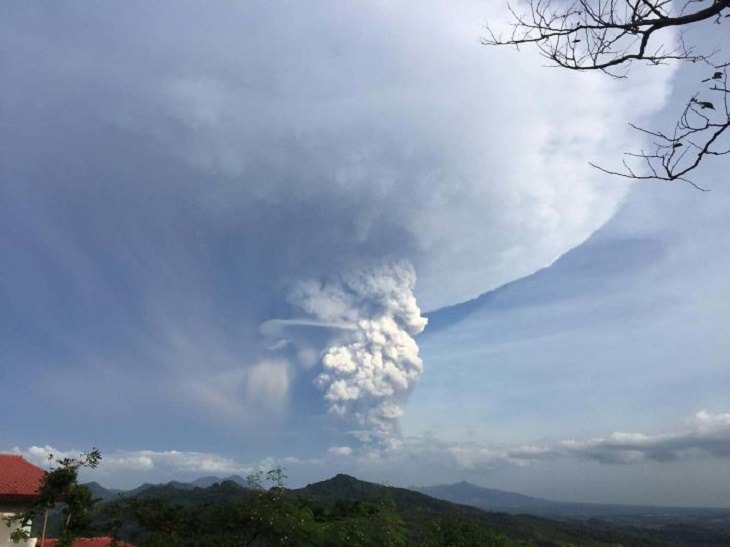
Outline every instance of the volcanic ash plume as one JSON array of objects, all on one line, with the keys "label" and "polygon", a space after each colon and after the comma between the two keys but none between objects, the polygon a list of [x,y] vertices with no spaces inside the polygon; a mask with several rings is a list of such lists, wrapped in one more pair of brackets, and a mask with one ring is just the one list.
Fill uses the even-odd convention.
[{"label": "volcanic ash plume", "polygon": [[408,262],[394,262],[374,267],[345,272],[336,280],[323,283],[303,282],[296,284],[289,299],[304,311],[322,321],[333,321],[354,324],[354,329],[339,332],[323,352],[322,363],[323,370],[315,381],[325,393],[330,412],[341,417],[356,428],[356,436],[364,443],[387,447],[396,442],[397,420],[402,413],[399,404],[416,382],[423,369],[418,347],[413,337],[425,328],[427,321],[421,314],[413,292],[416,277],[413,267]]}]

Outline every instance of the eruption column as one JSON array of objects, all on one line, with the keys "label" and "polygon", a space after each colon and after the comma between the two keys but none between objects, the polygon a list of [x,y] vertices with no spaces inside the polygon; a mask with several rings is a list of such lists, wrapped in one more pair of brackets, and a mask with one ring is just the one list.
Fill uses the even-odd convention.
[{"label": "eruption column", "polygon": [[330,411],[355,427],[354,433],[361,442],[386,448],[397,444],[397,421],[402,412],[399,405],[421,375],[423,365],[414,336],[423,331],[427,321],[421,314],[413,293],[416,277],[413,267],[406,261],[396,261],[374,267],[350,270],[340,275],[338,280],[325,283],[303,282],[296,285],[290,297],[292,302],[321,321],[352,322],[356,328],[338,333],[323,352],[322,371],[315,381],[323,391]]}]

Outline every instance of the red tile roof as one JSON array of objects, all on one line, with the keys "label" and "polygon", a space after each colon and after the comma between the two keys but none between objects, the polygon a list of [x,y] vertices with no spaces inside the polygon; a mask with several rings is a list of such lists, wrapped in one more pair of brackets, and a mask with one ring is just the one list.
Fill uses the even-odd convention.
[{"label": "red tile roof", "polygon": [[22,456],[11,454],[0,454],[0,497],[30,497],[35,496],[40,486],[42,480],[46,472],[42,469],[26,461]]},{"label": "red tile roof", "polygon": [[[120,547],[134,547],[133,545],[119,540],[115,543],[113,537],[98,537],[94,538],[78,538],[73,541],[72,547],[109,547],[113,545]],[[57,547],[59,539],[47,539],[43,542],[38,538],[37,547]]]}]

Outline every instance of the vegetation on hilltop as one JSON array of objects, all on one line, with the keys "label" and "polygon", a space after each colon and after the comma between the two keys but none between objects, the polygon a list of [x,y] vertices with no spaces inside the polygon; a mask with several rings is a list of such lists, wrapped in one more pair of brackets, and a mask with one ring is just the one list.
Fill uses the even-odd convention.
[{"label": "vegetation on hilltop", "polygon": [[151,485],[114,497],[98,494],[108,500],[97,505],[94,517],[95,533],[113,536],[142,547],[186,547],[216,545],[225,547],[283,545],[310,546],[418,546],[555,547],[560,546],[603,547],[619,545],[628,546],[691,546],[730,545],[730,530],[723,528],[712,529],[678,524],[652,528],[617,526],[595,520],[588,522],[561,522],[531,516],[489,512],[465,505],[455,504],[406,489],[385,486],[342,475],[295,490],[286,489],[283,484],[284,477],[282,470],[274,470],[265,481],[262,475],[252,476],[248,488],[227,480],[204,488],[182,483]]}]

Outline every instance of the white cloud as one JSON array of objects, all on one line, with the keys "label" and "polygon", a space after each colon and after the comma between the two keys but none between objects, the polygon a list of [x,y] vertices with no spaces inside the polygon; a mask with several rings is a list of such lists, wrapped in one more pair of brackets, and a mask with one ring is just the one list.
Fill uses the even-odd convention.
[{"label": "white cloud", "polygon": [[245,402],[256,407],[263,407],[271,411],[282,411],[286,403],[289,388],[290,376],[288,363],[281,361],[271,361],[265,360],[247,369],[244,383],[245,387]]},{"label": "white cloud", "polygon": [[346,456],[350,456],[353,452],[352,448],[348,446],[332,446],[327,450],[330,455],[343,457]]},{"label": "white cloud", "polygon": [[652,435],[639,433],[614,432],[605,437],[589,439],[571,439],[549,444],[535,444],[520,446],[487,446],[472,442],[437,442],[432,439],[411,438],[406,440],[406,450],[416,453],[426,450],[434,451],[452,460],[460,469],[471,470],[507,465],[525,466],[544,460],[568,458],[586,459],[608,464],[633,464],[651,461],[664,462],[705,457],[730,458],[730,413],[713,414],[706,411],[699,411],[686,430]]},{"label": "white cloud", "polygon": [[[145,481],[191,480],[204,475],[215,475],[224,478],[232,473],[244,476],[260,471],[264,473],[282,465],[289,468],[290,480],[301,483],[301,475],[325,478],[329,474],[346,470],[359,475],[388,476],[393,469],[399,469],[412,478],[427,476],[426,470],[449,477],[470,476],[506,468],[533,469],[550,462],[584,460],[611,466],[640,464],[648,462],[663,464],[678,461],[693,462],[711,459],[730,460],[730,414],[703,411],[697,413],[686,429],[659,434],[624,433],[616,432],[601,438],[567,440],[551,443],[536,443],[513,446],[503,446],[474,442],[447,442],[434,437],[406,437],[396,446],[380,446],[378,450],[357,450],[345,445],[331,445],[318,457],[266,457],[253,462],[244,462],[214,453],[187,451],[125,450],[105,451],[99,468],[84,475],[83,480],[100,480],[103,484],[133,486]],[[57,457],[78,457],[79,451],[60,450],[51,446],[32,446],[23,450],[16,447],[13,451],[42,466],[47,466],[49,453]]]},{"label": "white cloud", "polygon": [[[114,488],[134,488],[145,482],[158,483],[194,480],[203,476],[214,476],[223,479],[235,474],[245,479],[254,474],[260,474],[266,486],[266,473],[279,467],[286,472],[288,467],[311,470],[332,467],[333,462],[351,454],[351,448],[344,446],[338,446],[328,450],[326,458],[287,456],[276,458],[271,456],[263,457],[253,461],[244,461],[210,452],[174,450],[102,450],[102,459],[97,468],[93,470],[82,468],[80,477],[82,481],[96,481],[107,487]],[[49,468],[49,454],[54,462],[62,458],[78,458],[83,453],[73,450],[61,450],[55,447],[47,446],[33,446],[23,449],[17,447],[13,448],[13,452],[24,456],[27,460],[45,468]]]},{"label": "white cloud", "polygon": [[672,433],[653,435],[617,432],[606,437],[584,441],[565,441],[555,448],[559,453],[562,449],[568,454],[597,460],[608,463],[631,463],[649,461],[670,461],[702,455],[725,458],[730,456],[730,414],[726,413],[713,414],[706,411],[701,411],[696,414],[689,427],[685,430]]},{"label": "white cloud", "polygon": [[730,430],[730,413],[724,413],[714,414],[703,410],[697,413],[693,425],[693,430],[700,435],[707,436],[715,434],[724,435]]},{"label": "white cloud", "polygon": [[[98,468],[98,472],[105,476],[128,472],[148,472],[152,471],[161,474],[178,473],[188,475],[192,473],[211,474],[236,474],[247,475],[262,466],[272,463],[266,459],[256,464],[238,462],[233,459],[210,453],[171,450],[165,451],[143,450],[134,451],[118,450],[102,453],[102,460]],[[47,466],[50,455],[54,461],[61,458],[78,458],[82,453],[78,451],[61,450],[47,445],[42,447],[38,446],[32,446],[24,450],[16,447],[14,452],[24,455],[28,460],[39,465]]]}]

